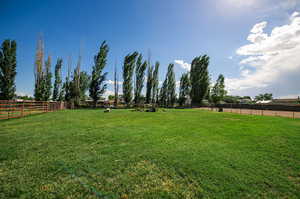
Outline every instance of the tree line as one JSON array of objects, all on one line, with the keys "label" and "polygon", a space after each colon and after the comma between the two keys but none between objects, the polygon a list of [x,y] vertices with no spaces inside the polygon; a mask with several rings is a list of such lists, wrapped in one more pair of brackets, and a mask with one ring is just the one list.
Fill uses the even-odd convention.
[{"label": "tree line", "polygon": [[[122,86],[123,92],[122,96],[119,95],[119,85],[117,67],[115,63],[114,80],[114,102],[117,106],[121,98],[124,103],[129,106],[133,105],[138,106],[145,104],[151,104],[155,106],[172,107],[177,103],[182,106],[190,103],[196,106],[201,105],[204,99],[216,104],[223,100],[226,93],[224,82],[224,76],[220,75],[215,83],[212,87],[208,69],[209,63],[209,56],[205,55],[196,57],[192,60],[190,72],[182,74],[180,80],[178,96],[176,90],[176,82],[173,62],[168,65],[167,72],[161,86],[160,87],[159,74],[160,63],[157,60],[153,66],[149,57],[146,61],[142,54],[136,51],[128,54],[124,57],[122,69],[122,75],[123,79]],[[101,44],[97,53],[94,57],[94,63],[92,67],[92,71],[90,75],[85,71],[81,71],[81,54],[78,58],[75,69],[71,72],[72,62],[70,58],[68,60],[68,72],[63,82],[62,75],[63,58],[57,58],[54,70],[54,83],[52,86],[52,81],[53,75],[51,71],[52,60],[50,56],[45,58],[43,38],[39,38],[37,44],[34,66],[34,99],[37,101],[46,101],[50,100],[71,102],[78,106],[87,99],[86,95],[87,91],[95,107],[102,97],[107,89],[107,74],[104,70],[107,64],[107,58],[109,51],[109,47],[105,41]],[[16,51],[17,45],[15,41],[5,40],[2,44],[0,52],[0,99],[10,100],[15,97],[16,88],[15,84],[16,70]],[[142,94],[145,89],[145,96]]]}]

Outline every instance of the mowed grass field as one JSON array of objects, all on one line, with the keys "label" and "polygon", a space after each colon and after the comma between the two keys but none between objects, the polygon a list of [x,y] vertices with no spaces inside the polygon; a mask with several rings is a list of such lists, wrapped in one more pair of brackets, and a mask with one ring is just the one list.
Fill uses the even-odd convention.
[{"label": "mowed grass field", "polygon": [[128,110],[114,110],[110,113],[103,113],[103,110],[67,110],[58,112],[29,116],[24,118],[0,121],[0,198],[155,198],[300,198],[300,120],[276,117],[243,115],[212,112],[200,110],[169,110],[155,113],[135,112]]}]

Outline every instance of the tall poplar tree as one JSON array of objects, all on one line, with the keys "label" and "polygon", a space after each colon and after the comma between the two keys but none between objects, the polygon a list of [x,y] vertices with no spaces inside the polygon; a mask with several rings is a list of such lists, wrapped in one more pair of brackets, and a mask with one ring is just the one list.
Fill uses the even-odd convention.
[{"label": "tall poplar tree", "polygon": [[55,68],[55,80],[54,84],[53,95],[52,100],[54,101],[58,101],[60,99],[60,95],[62,88],[62,84],[61,73],[62,63],[63,61],[60,57],[57,61]]},{"label": "tall poplar tree", "polygon": [[81,56],[80,54],[78,60],[77,65],[73,73],[73,79],[71,85],[71,95],[74,102],[76,106],[78,106],[80,105],[81,93],[80,82],[81,84],[81,70],[80,72],[81,66]]},{"label": "tall poplar tree", "polygon": [[176,90],[175,92],[176,87],[176,83],[174,69],[174,64],[169,64],[168,68],[167,79],[168,79],[167,94],[168,98],[167,99],[168,106],[172,107],[173,106],[174,106],[176,99]]},{"label": "tall poplar tree", "polygon": [[216,82],[211,91],[211,98],[214,104],[217,104],[221,102],[224,98],[226,94],[224,79],[224,76],[221,74],[220,74]]},{"label": "tall poplar tree", "polygon": [[176,86],[174,68],[174,64],[169,64],[168,69],[166,76],[166,77],[160,90],[160,105],[162,106],[166,106],[170,107],[174,106],[176,99],[176,90],[175,92]]},{"label": "tall poplar tree", "polygon": [[119,82],[118,78],[117,69],[117,63],[115,63],[114,74],[114,106],[116,107],[118,106],[119,94],[119,85],[118,80]]},{"label": "tall poplar tree", "polygon": [[[150,104],[152,100],[151,98],[152,96],[153,80],[153,66],[148,65],[147,77],[146,90],[146,104]],[[149,61],[148,64],[150,63]]]},{"label": "tall poplar tree", "polygon": [[206,55],[197,57],[192,61],[190,74],[191,88],[191,94],[192,104],[195,105],[200,105],[202,104],[202,100],[206,97],[208,91],[209,85],[209,72],[208,74],[209,57]]},{"label": "tall poplar tree", "polygon": [[98,54],[94,57],[94,64],[92,73],[90,86],[89,90],[90,96],[93,100],[94,106],[95,108],[97,105],[97,103],[100,98],[104,93],[106,91],[107,85],[105,82],[107,73],[103,73],[104,68],[106,65],[107,60],[107,56],[109,49],[109,48],[105,41],[101,44]]},{"label": "tall poplar tree", "polygon": [[160,90],[159,96],[159,100],[160,106],[166,107],[167,105],[168,91],[167,93],[168,85],[168,80],[167,75],[164,81]]},{"label": "tall poplar tree", "polygon": [[123,97],[126,104],[128,105],[131,103],[132,99],[132,94],[133,88],[132,83],[133,74],[135,66],[137,55],[138,57],[138,53],[136,52],[127,55],[124,60],[123,71]]},{"label": "tall poplar tree", "polygon": [[179,103],[181,106],[185,105],[190,93],[190,84],[189,75],[188,73],[184,73],[184,75],[183,73],[180,80],[179,97]]},{"label": "tall poplar tree", "polygon": [[142,64],[142,57],[141,53],[138,58],[137,58],[135,74],[135,95],[134,102],[135,100],[135,105],[139,105],[141,100],[141,93],[144,85],[145,75],[145,71],[147,67],[147,63],[145,60]]},{"label": "tall poplar tree", "polygon": [[158,103],[157,101],[158,91],[159,79],[158,81],[159,69],[159,65],[160,65],[158,61],[157,63],[156,61],[155,66],[152,77],[152,102],[153,104]]},{"label": "tall poplar tree", "polygon": [[72,61],[70,56],[68,59],[68,70],[65,82],[63,85],[64,96],[64,100],[68,102],[70,102],[72,97],[71,88],[72,88],[71,73]]},{"label": "tall poplar tree", "polygon": [[51,66],[51,58],[49,55],[46,62],[45,61],[45,66],[42,78],[42,100],[44,101],[48,101],[50,99],[51,95],[52,84],[51,79],[52,79]]},{"label": "tall poplar tree", "polygon": [[16,51],[17,45],[15,41],[5,40],[2,44],[0,51],[0,99],[5,100],[10,100],[14,98],[16,89],[15,82],[15,78],[17,73],[16,70],[17,63],[16,60]]},{"label": "tall poplar tree", "polygon": [[84,101],[85,99],[86,101],[86,93],[89,87],[90,83],[90,77],[87,72],[83,71],[81,71],[80,74],[79,88],[80,92],[80,100]]},{"label": "tall poplar tree", "polygon": [[38,39],[37,46],[36,55],[35,59],[34,68],[34,76],[35,80],[34,93],[35,100],[39,101],[43,100],[43,95],[44,85],[43,87],[44,82],[43,78],[44,74],[43,75],[44,65],[44,43],[41,37]]}]

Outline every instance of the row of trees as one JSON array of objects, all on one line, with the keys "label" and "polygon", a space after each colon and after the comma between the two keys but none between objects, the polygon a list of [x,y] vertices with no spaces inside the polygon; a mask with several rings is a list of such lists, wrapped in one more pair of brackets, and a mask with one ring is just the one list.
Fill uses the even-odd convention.
[{"label": "row of trees", "polygon": [[[162,84],[161,88],[158,88],[159,84],[158,76],[159,66],[159,62],[155,62],[155,66],[151,66],[150,61],[143,61],[142,55],[137,52],[126,55],[124,60],[123,71],[123,95],[125,103],[129,105],[130,104],[140,105],[142,97],[141,92],[143,88],[145,76],[146,68],[148,68],[147,74],[146,89],[145,104],[151,104],[167,107],[173,107],[177,100],[176,91],[176,83],[174,69],[174,64],[169,64],[165,79]],[[224,76],[220,75],[217,80],[215,85],[210,89],[210,81],[208,69],[209,63],[209,57],[205,55],[194,58],[192,62],[191,67],[191,71],[182,75],[180,79],[180,84],[178,101],[180,105],[185,105],[189,99],[193,105],[201,105],[203,100],[206,99],[216,104],[223,100],[226,93],[224,81]],[[133,81],[134,77],[136,81]]]},{"label": "row of trees", "polygon": [[[203,99],[208,99],[215,103],[221,101],[226,93],[224,85],[224,77],[220,75],[215,85],[210,89],[210,80],[208,71],[209,61],[209,57],[206,55],[194,58],[191,65],[191,71],[182,75],[180,79],[179,97],[176,96],[176,83],[174,69],[174,64],[169,64],[166,75],[161,87],[159,89],[159,72],[160,62],[155,62],[154,66],[150,62],[150,56],[146,62],[141,53],[134,52],[125,56],[122,69],[123,83],[123,101],[128,105],[140,105],[144,103],[169,107],[172,107],[178,101],[180,105],[185,105],[189,99],[193,105],[200,105]],[[53,74],[51,72],[52,59],[49,55],[45,61],[44,44],[42,38],[38,38],[34,67],[34,98],[38,101],[46,101],[50,100],[57,101],[71,101],[78,105],[85,100],[87,91],[89,91],[89,96],[95,106],[105,92],[107,88],[106,78],[107,74],[104,70],[107,63],[107,59],[109,48],[105,41],[102,43],[97,54],[94,57],[94,64],[90,75],[86,72],[81,70],[81,56],[79,55],[75,69],[71,72],[72,64],[71,59],[68,60],[68,72],[64,82],[61,73],[62,73],[63,59],[58,58],[55,65],[54,76],[54,84],[52,85]],[[4,40],[0,53],[0,99],[12,99],[15,95],[16,57],[16,41]],[[114,95],[115,105],[119,100],[119,84],[117,70],[117,66],[115,65],[114,79],[115,97]],[[143,91],[145,85],[145,96],[142,95]]]},{"label": "row of trees", "polygon": [[79,55],[78,59],[77,64],[73,72],[71,72],[72,64],[70,57],[68,63],[68,72],[64,83],[62,80],[61,74],[63,62],[62,58],[58,58],[55,67],[55,79],[53,87],[53,94],[52,91],[52,84],[51,80],[52,76],[51,69],[51,59],[52,58],[48,57],[44,64],[44,48],[43,39],[38,39],[37,51],[35,61],[34,75],[35,79],[34,96],[35,100],[40,101],[47,101],[51,99],[54,101],[72,101],[75,105],[79,105],[82,100],[83,102],[86,98],[86,93],[89,89],[89,94],[95,105],[97,104],[97,102],[104,93],[106,89],[107,85],[105,83],[107,73],[104,73],[103,71],[107,61],[107,55],[109,50],[108,46],[104,41],[101,45],[98,53],[94,57],[94,64],[92,68],[92,72],[91,76],[86,72],[81,70],[81,56]]}]

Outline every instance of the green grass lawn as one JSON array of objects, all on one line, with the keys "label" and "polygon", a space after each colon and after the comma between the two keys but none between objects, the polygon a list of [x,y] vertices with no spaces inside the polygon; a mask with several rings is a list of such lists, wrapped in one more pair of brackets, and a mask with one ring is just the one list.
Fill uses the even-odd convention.
[{"label": "green grass lawn", "polygon": [[114,110],[110,113],[105,113],[101,110],[68,110],[58,112],[29,116],[24,118],[0,121],[0,198],[138,198],[300,198],[300,120],[276,117],[268,117],[211,112],[198,110],[170,110],[156,113],[134,112],[127,110]]}]

